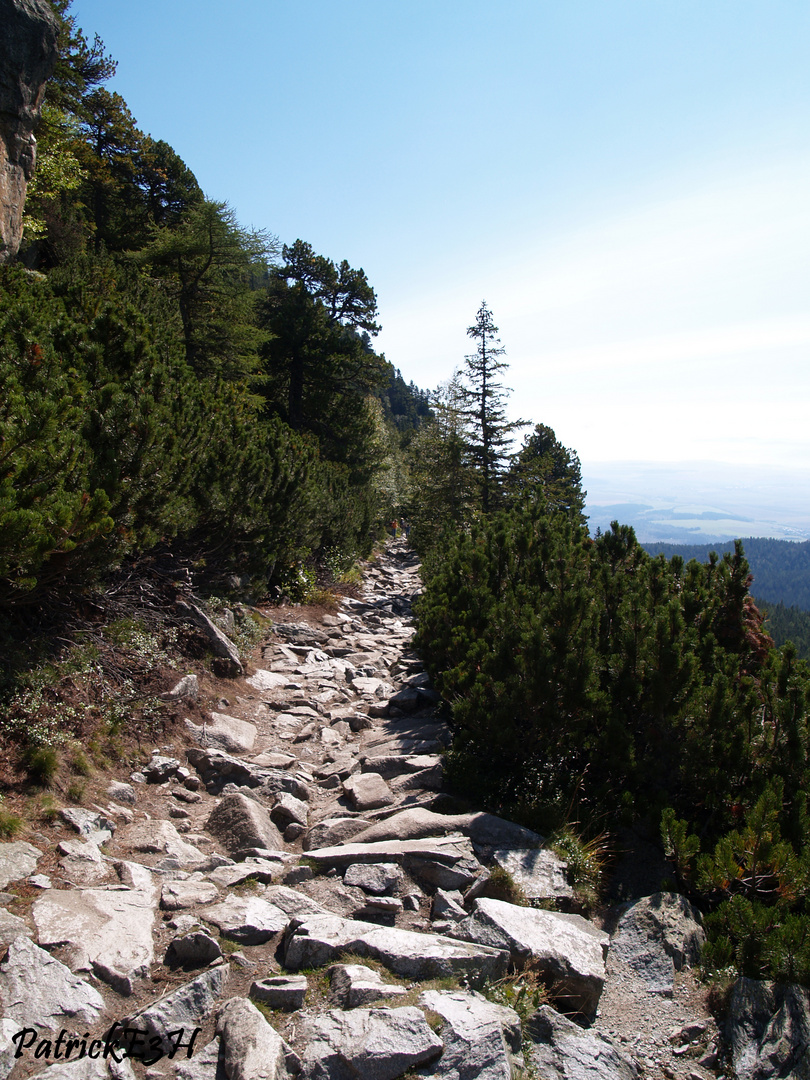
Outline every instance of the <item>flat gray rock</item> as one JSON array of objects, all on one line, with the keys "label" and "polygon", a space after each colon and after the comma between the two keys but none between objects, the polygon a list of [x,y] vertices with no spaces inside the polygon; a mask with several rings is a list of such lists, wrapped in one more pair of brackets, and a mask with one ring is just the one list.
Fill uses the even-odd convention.
[{"label": "flat gray rock", "polygon": [[323,866],[346,867],[354,863],[394,862],[399,863],[412,858],[436,861],[451,866],[474,857],[468,840],[463,837],[442,836],[410,840],[392,840],[366,843],[354,841],[341,845],[307,851],[307,858]]},{"label": "flat gray rock", "polygon": [[540,847],[544,841],[542,837],[528,829],[491,814],[482,812],[466,814],[444,815],[422,808],[415,808],[398,813],[378,823],[356,837],[356,841],[368,843],[392,839],[413,839],[432,836],[445,836],[454,832],[460,832],[469,837],[475,845],[490,848],[524,848]]},{"label": "flat gray rock", "polygon": [[250,752],[254,747],[258,731],[254,724],[223,713],[213,712],[209,721],[201,725],[197,725],[188,720],[185,721],[187,729],[201,746],[215,748],[234,754]]},{"label": "flat gray rock", "polygon": [[463,991],[426,991],[420,997],[420,1004],[438,1014],[444,1022],[438,1033],[444,1044],[444,1052],[430,1075],[448,1080],[466,1076],[478,1080],[512,1080],[512,1057],[520,1055],[522,1046],[521,1024],[518,1014],[510,1008],[492,1003],[479,994]]},{"label": "flat gray rock", "polygon": [[255,673],[245,679],[246,683],[261,693],[282,689],[289,684],[290,678],[288,674],[275,672],[264,669],[257,669]]},{"label": "flat gray rock", "polygon": [[35,872],[38,860],[42,857],[42,852],[32,844],[22,841],[0,844],[0,889],[5,889],[8,884],[26,878]]},{"label": "flat gray rock", "polygon": [[363,696],[381,700],[386,699],[393,693],[394,687],[389,683],[382,679],[371,677],[356,676],[352,681],[352,689],[357,693]]},{"label": "flat gray rock", "polygon": [[499,848],[490,853],[495,863],[510,874],[527,898],[534,899],[571,900],[575,895],[574,890],[567,880],[566,865],[552,850],[531,848],[525,849]]},{"label": "flat gray rock", "polygon": [[383,999],[400,997],[408,992],[406,987],[384,982],[380,974],[374,969],[358,964],[335,964],[329,969],[330,981],[330,996],[343,1009],[365,1006]]},{"label": "flat gray rock", "polygon": [[115,876],[110,862],[98,849],[98,845],[90,840],[63,840],[56,844],[56,851],[63,857],[59,861],[59,865],[65,877],[77,885],[101,885]]},{"label": "flat gray rock", "polygon": [[357,887],[370,894],[380,896],[393,894],[403,882],[404,876],[400,867],[394,863],[358,863],[350,865],[346,870],[343,879],[346,886]]},{"label": "flat gray rock", "polygon": [[82,836],[99,845],[109,840],[116,829],[116,823],[100,812],[80,807],[68,807],[60,810],[59,815],[62,820]]},{"label": "flat gray rock", "polygon": [[320,1016],[304,1019],[300,1026],[299,1035],[303,1046],[301,1075],[304,1080],[351,1080],[395,1080],[409,1070],[430,1063],[441,1053],[443,1044],[429,1027],[421,1010],[411,1007],[395,1009],[357,1009],[345,1012],[334,1010]]},{"label": "flat gray rock", "polygon": [[219,840],[230,854],[250,848],[283,849],[283,840],[266,809],[252,799],[240,793],[233,793],[222,798],[206,822],[206,829]]},{"label": "flat gray rock", "polygon": [[274,878],[279,876],[287,864],[280,852],[278,858],[263,858],[249,857],[238,863],[222,866],[206,873],[205,878],[221,888],[229,889],[252,878],[261,883],[269,884]]},{"label": "flat gray rock", "polygon": [[450,932],[455,937],[509,950],[512,962],[520,969],[531,959],[542,973],[555,984],[556,997],[565,1009],[591,1015],[595,1012],[605,981],[605,956],[609,938],[581,917],[519,906],[494,899],[479,899],[474,901],[473,911],[467,918],[456,924]]},{"label": "flat gray rock", "polygon": [[312,914],[334,914],[317,901],[296,889],[285,885],[272,885],[265,888],[264,899],[278,908],[291,918],[295,918]]},{"label": "flat gray rock", "polygon": [[542,1006],[528,1021],[526,1032],[532,1044],[532,1061],[537,1074],[547,1080],[638,1080],[641,1074],[633,1061],[606,1037],[589,1032],[548,1006]]},{"label": "flat gray rock", "polygon": [[181,866],[197,866],[207,861],[207,856],[196,847],[184,840],[173,824],[164,820],[150,820],[129,825],[119,830],[116,840],[116,849],[123,854],[138,853],[156,855],[176,859]]},{"label": "flat gray rock", "polygon": [[27,925],[25,920],[8,912],[4,908],[0,908],[0,945],[8,945],[21,935],[32,936],[32,931]]},{"label": "flat gray rock", "polygon": [[202,918],[218,927],[224,936],[248,945],[261,944],[269,940],[287,926],[289,918],[280,908],[257,896],[239,896],[233,895],[223,902],[206,908],[200,913]]},{"label": "flat gray rock", "polygon": [[278,769],[288,769],[296,763],[297,759],[293,754],[280,751],[265,751],[254,756],[252,760],[255,765],[265,768]]},{"label": "flat gray rock", "polygon": [[21,935],[10,944],[6,959],[0,966],[0,1009],[3,1015],[16,1021],[20,1027],[33,1027],[56,1031],[61,1029],[95,1025],[107,1011],[104,999],[94,987],[73,973],[66,966],[33,943],[28,937]]},{"label": "flat gray rock", "polygon": [[307,646],[323,644],[327,641],[327,635],[322,630],[312,627],[305,623],[277,623],[272,628],[275,635],[284,641]]},{"label": "flat gray rock", "polygon": [[453,893],[437,888],[433,898],[431,913],[431,919],[447,919],[456,922],[467,917],[467,912],[463,906],[463,899],[460,893]]},{"label": "flat gray rock", "polygon": [[141,887],[126,889],[96,889],[50,890],[34,902],[32,914],[40,944],[46,947],[67,946],[74,970],[90,970],[121,993],[132,992],[132,980],[146,976],[154,956],[153,934],[156,900],[154,891],[146,882],[152,878],[144,868],[138,867],[133,882],[139,882]]},{"label": "flat gray rock", "polygon": [[219,891],[216,885],[209,881],[192,880],[166,882],[161,889],[160,907],[164,910],[171,911],[186,909],[202,904],[209,904],[218,898]]},{"label": "flat gray rock", "polygon": [[282,940],[282,950],[285,966],[293,970],[322,966],[337,960],[345,952],[379,960],[397,975],[412,979],[435,978],[464,974],[477,979],[502,977],[506,972],[509,953],[501,949],[452,939],[429,933],[419,933],[331,915],[312,915],[292,920]]},{"label": "flat gray rock", "polygon": [[221,1039],[224,1071],[229,1080],[286,1080],[288,1073],[286,1065],[286,1046],[281,1037],[252,1003],[245,998],[232,998],[220,1010],[216,1029]]},{"label": "flat gray rock", "polygon": [[189,1038],[194,1028],[201,1025],[211,1014],[228,981],[230,970],[228,964],[221,964],[172,991],[125,1021],[125,1026],[133,1026],[147,1031],[146,1042],[147,1047],[151,1038],[159,1038],[164,1052],[170,1052],[173,1046],[168,1033],[184,1028]]},{"label": "flat gray rock", "polygon": [[86,1057],[70,1061],[52,1064],[47,1070],[36,1074],[32,1080],[87,1080],[136,1080],[135,1074],[129,1061],[125,1058],[118,1062],[110,1058],[105,1061],[102,1056],[96,1059]]}]

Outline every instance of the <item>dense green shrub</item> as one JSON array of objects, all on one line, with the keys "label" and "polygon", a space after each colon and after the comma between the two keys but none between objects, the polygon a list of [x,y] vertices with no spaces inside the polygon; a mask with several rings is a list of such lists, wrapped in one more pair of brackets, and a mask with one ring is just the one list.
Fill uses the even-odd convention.
[{"label": "dense green shrub", "polygon": [[48,280],[6,267],[0,275],[4,303],[0,317],[0,374],[6,392],[0,406],[0,603],[35,602],[46,588],[90,580],[114,563],[160,544],[177,543],[236,567],[267,575],[325,547],[367,548],[381,518],[372,472],[361,476],[348,465],[324,459],[316,437],[293,431],[241,382],[201,377],[187,365],[176,316],[158,288],[133,267],[87,257],[53,271]]},{"label": "dense green shrub", "polygon": [[543,831],[573,817],[595,826],[628,815],[661,821],[665,850],[674,863],[680,886],[711,911],[706,964],[713,967],[732,965],[745,974],[810,979],[810,920],[805,909],[810,878],[808,796],[808,713],[810,677],[792,647],[776,650],[749,595],[750,573],[741,547],[705,564],[646,555],[629,527],[614,526],[592,540],[572,513],[548,514],[538,505],[489,516],[451,538],[443,555],[433,553],[419,610],[419,645],[439,689],[451,704],[456,736],[448,764],[456,784]]}]

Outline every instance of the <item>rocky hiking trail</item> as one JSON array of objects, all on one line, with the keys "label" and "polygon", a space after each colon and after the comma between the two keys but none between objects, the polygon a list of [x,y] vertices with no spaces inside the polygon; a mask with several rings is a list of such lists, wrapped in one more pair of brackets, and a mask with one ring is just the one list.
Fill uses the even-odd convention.
[{"label": "rocky hiking trail", "polygon": [[[703,930],[686,900],[666,892],[638,898],[590,920],[581,916],[563,864],[532,831],[485,812],[461,812],[443,788],[442,752],[452,739],[426,674],[411,647],[414,598],[420,586],[418,558],[398,540],[366,568],[360,598],[344,597],[336,614],[277,623],[243,675],[218,682],[223,698],[203,702],[205,721],[156,751],[140,773],[104,783],[93,805],[63,809],[55,825],[0,847],[0,953],[0,1077],[177,1077],[183,1080],[250,1080],[277,1077],[390,1080],[406,1074],[451,1078],[670,1078],[698,1080],[718,1074],[718,1031],[688,964],[696,960]],[[504,870],[521,887],[528,905],[503,900]],[[528,987],[547,984],[551,1003],[527,1008]],[[191,676],[176,683],[175,697],[198,693]],[[134,1051],[130,1057],[115,1049],[117,1038]]]}]

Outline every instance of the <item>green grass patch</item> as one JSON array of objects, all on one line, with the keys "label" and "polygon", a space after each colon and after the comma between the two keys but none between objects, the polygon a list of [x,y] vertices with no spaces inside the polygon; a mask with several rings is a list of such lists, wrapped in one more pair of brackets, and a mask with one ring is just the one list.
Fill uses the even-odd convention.
[{"label": "green grass patch", "polygon": [[0,837],[4,840],[12,840],[19,834],[23,827],[24,823],[21,817],[7,810],[0,808]]}]

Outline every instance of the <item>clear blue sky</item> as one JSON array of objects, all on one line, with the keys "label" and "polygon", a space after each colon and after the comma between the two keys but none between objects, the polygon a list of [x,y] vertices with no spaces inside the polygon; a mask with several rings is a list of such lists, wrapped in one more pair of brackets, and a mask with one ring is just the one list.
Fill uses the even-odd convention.
[{"label": "clear blue sky", "polygon": [[588,463],[620,459],[810,465],[810,3],[800,0],[339,0],[74,0],[72,11],[90,38],[97,31],[120,66],[111,87],[123,95],[141,129],[172,144],[210,197],[230,202],[242,224],[269,230],[286,243],[302,237],[320,253],[364,268],[378,295],[382,331],[377,344],[408,379],[427,389],[449,378],[471,346],[465,334],[483,298],[493,311],[507,355],[514,413],[547,424]]}]

